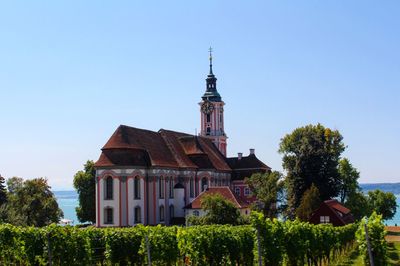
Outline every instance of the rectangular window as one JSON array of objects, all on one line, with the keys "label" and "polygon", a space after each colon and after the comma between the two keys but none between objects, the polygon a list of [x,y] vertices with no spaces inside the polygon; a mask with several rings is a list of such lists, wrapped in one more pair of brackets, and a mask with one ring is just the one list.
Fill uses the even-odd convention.
[{"label": "rectangular window", "polygon": [[239,187],[235,187],[235,194],[239,196],[240,196],[240,188]]},{"label": "rectangular window", "polygon": [[164,192],[165,194],[164,187],[164,178],[162,177],[160,177],[159,182],[159,198],[162,199],[164,198]]},{"label": "rectangular window", "polygon": [[249,196],[251,193],[249,188],[247,186],[244,190],[244,194],[245,196]]},{"label": "rectangular window", "polygon": [[190,194],[190,198],[193,198],[194,196],[194,180],[192,176],[190,179],[189,186]]},{"label": "rectangular window", "polygon": [[320,216],[320,223],[330,223],[330,216]]},{"label": "rectangular window", "polygon": [[160,213],[160,222],[163,222],[164,220],[165,214],[165,210],[163,205],[161,205],[159,209]]},{"label": "rectangular window", "polygon": [[105,224],[113,224],[113,209],[111,208],[106,208],[105,211]]},{"label": "rectangular window", "polygon": [[207,122],[210,122],[211,118],[210,119],[210,114],[207,114],[206,119]]}]

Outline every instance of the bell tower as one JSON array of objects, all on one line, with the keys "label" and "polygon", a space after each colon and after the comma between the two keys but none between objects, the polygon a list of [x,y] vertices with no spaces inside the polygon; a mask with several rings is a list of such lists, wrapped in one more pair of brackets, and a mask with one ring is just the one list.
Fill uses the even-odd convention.
[{"label": "bell tower", "polygon": [[199,103],[200,107],[201,119],[201,131],[200,135],[207,138],[210,138],[222,154],[226,157],[227,141],[227,137],[224,130],[224,108],[222,107],[226,104],[222,100],[220,95],[217,90],[216,83],[217,79],[213,73],[212,64],[212,49],[210,46],[209,53],[209,73],[206,79],[206,91],[202,97],[202,101]]}]

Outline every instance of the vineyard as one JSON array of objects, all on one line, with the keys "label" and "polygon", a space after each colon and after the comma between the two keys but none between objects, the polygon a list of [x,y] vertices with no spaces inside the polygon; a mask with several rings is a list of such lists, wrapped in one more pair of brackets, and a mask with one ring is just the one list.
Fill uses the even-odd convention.
[{"label": "vineyard", "polygon": [[150,264],[155,265],[257,265],[259,258],[264,265],[327,265],[330,261],[354,248],[356,232],[358,228],[356,224],[339,227],[334,227],[330,225],[313,225],[296,221],[280,222],[276,220],[263,219],[261,215],[253,215],[252,225],[240,226],[219,225],[186,227],[144,226],[138,226],[127,228],[86,228],[51,226],[41,228],[27,227],[17,227],[6,224],[0,225],[0,265],[146,265]]}]

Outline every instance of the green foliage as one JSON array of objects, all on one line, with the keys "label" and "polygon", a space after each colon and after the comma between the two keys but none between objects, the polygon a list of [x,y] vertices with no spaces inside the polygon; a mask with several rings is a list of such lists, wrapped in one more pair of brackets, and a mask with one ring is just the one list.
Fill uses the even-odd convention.
[{"label": "green foliage", "polygon": [[311,216],[312,212],[316,210],[320,205],[321,204],[320,195],[317,187],[313,184],[312,185],[304,194],[301,200],[301,202],[299,206],[296,210],[296,215],[300,220],[304,221],[308,221]]},{"label": "green foliage", "polygon": [[397,207],[396,198],[394,194],[390,192],[384,192],[380,190],[375,190],[373,191],[369,191],[368,194],[369,202],[371,205],[371,209],[382,216],[383,219],[386,220],[393,218],[396,212]]},{"label": "green foliage", "polygon": [[89,160],[88,160],[84,166],[84,170],[79,171],[75,174],[73,182],[74,188],[76,189],[79,196],[79,205],[76,209],[76,213],[79,221],[82,222],[88,222],[95,223],[96,216],[95,209],[95,186],[96,188],[95,175],[94,162]]},{"label": "green foliage", "polygon": [[5,181],[4,176],[3,178],[0,174],[0,206],[5,203],[7,202],[7,190],[5,186]]},{"label": "green foliage", "polygon": [[192,265],[253,265],[254,232],[250,226],[230,226],[213,225],[209,226],[195,226],[187,228],[178,228],[178,246],[181,253],[184,257],[186,262]]},{"label": "green foliage", "polygon": [[259,173],[253,174],[250,178],[246,178],[245,181],[262,206],[262,211],[266,217],[273,218],[277,216],[277,208],[278,196],[282,193],[283,187],[283,182],[281,182],[282,174],[277,171],[273,171],[265,174]]},{"label": "green foliage", "polygon": [[349,196],[350,195],[360,190],[360,188],[358,184],[358,180],[360,176],[360,173],[356,170],[358,169],[354,168],[347,158],[344,158],[339,161],[338,169],[340,177],[339,195],[340,201],[341,203],[345,203]]},{"label": "green foliage", "polygon": [[361,192],[356,191],[358,192],[351,193],[348,197],[345,203],[345,206],[350,209],[354,217],[357,221],[361,220],[364,216],[369,216],[372,212],[368,197]]},{"label": "green foliage", "polygon": [[395,214],[397,209],[397,205],[396,198],[393,193],[389,192],[384,192],[380,190],[376,190],[372,191],[369,191],[367,195],[360,192],[351,193],[346,203],[346,205],[352,212],[356,220],[360,220],[363,216],[370,216],[374,212],[381,215],[384,220],[393,218]]},{"label": "green foliage", "polygon": [[243,224],[244,220],[241,216],[239,211],[234,204],[220,195],[216,194],[214,195],[208,195],[203,198],[201,204],[202,209],[207,213],[202,217],[198,217],[192,216],[188,218],[188,224],[195,225],[200,225],[223,224],[229,224],[236,225]]},{"label": "green foliage", "polygon": [[57,202],[45,178],[38,178],[24,181],[20,178],[15,177],[8,180],[7,183],[9,191],[8,196],[8,200],[5,208],[6,216],[5,220],[10,223],[17,225],[39,226],[44,226],[54,222],[58,222],[63,215],[62,211],[58,206]]},{"label": "green foliage", "polygon": [[382,221],[382,215],[377,215],[374,211],[373,214],[369,217],[368,222],[364,218],[361,222],[357,231],[356,236],[359,247],[360,252],[366,265],[369,265],[369,261],[368,248],[366,240],[365,225],[367,222],[368,235],[371,247],[374,263],[375,266],[387,265],[387,244],[385,238],[386,233],[384,229],[384,225]]},{"label": "green foliage", "polygon": [[303,265],[306,263],[316,265],[323,261],[330,261],[335,255],[348,249],[352,244],[357,225],[352,224],[341,227],[334,227],[328,224],[320,225],[314,225],[296,220],[294,221],[288,221],[283,223],[276,220],[265,219],[262,215],[256,214],[252,214],[252,221],[253,225],[260,233],[260,238],[261,250],[263,261],[266,265],[281,265],[285,262],[288,265]]},{"label": "green foliage", "polygon": [[345,146],[342,141],[342,135],[336,130],[332,130],[321,125],[321,124],[309,125],[295,129],[292,133],[287,135],[281,140],[279,152],[283,154],[283,166],[287,173],[286,182],[288,193],[289,216],[293,217],[295,209],[299,206],[302,196],[307,189],[314,183],[320,193],[321,200],[326,200],[338,195],[340,184],[340,176],[338,170],[338,164],[341,153],[345,150]]},{"label": "green foliage", "polygon": [[7,224],[0,225],[0,265],[48,265],[51,257],[52,265],[148,265],[148,248],[153,265],[254,265],[257,241],[256,232],[260,233],[261,254],[265,265],[302,265],[306,262],[311,264],[323,260],[327,261],[346,248],[352,243],[357,225],[351,225],[340,227],[335,227],[328,225],[313,225],[297,221],[281,222],[277,220],[265,219],[261,213],[253,213],[252,218],[252,226],[213,225],[185,227],[145,226],[140,225],[128,228],[81,228],[68,226],[64,227],[55,225],[40,228],[34,227],[18,227]]}]

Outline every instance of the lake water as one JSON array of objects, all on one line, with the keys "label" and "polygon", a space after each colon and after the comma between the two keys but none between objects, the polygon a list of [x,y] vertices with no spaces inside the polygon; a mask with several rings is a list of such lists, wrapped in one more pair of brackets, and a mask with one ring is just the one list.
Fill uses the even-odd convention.
[{"label": "lake water", "polygon": [[63,211],[64,215],[64,219],[67,219],[72,220],[74,225],[79,224],[76,214],[75,208],[79,205],[78,196],[76,192],[77,191],[54,191],[55,196],[57,200],[59,207]]},{"label": "lake water", "polygon": [[[79,204],[78,200],[78,196],[76,191],[54,191],[55,196],[56,196],[59,207],[63,210],[64,214],[64,218],[74,221],[74,225],[79,223],[77,218],[75,209]],[[395,194],[397,199],[397,205],[398,205],[396,214],[394,218],[390,220],[384,221],[388,225],[394,225],[396,224],[400,226],[400,183],[392,184],[387,184],[383,183],[381,184],[361,184],[361,187],[364,192],[371,190],[379,189],[387,192],[391,192]]]}]

